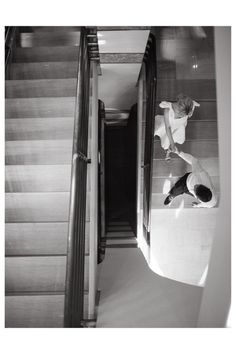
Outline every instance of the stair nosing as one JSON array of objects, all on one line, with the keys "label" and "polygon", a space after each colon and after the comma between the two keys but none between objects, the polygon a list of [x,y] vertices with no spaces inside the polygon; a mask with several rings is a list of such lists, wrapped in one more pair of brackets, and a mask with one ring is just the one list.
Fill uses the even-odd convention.
[{"label": "stair nosing", "polygon": [[6,291],[5,294],[5,296],[47,296],[52,295],[50,296],[59,295],[65,295],[65,291],[54,291],[56,292],[48,291],[41,291],[43,292],[37,291],[24,291],[20,292],[18,291],[14,292],[10,291],[11,292]]}]

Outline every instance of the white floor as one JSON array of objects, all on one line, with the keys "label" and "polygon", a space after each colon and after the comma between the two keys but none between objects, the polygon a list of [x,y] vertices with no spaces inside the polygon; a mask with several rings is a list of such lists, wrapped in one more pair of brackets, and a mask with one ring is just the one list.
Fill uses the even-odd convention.
[{"label": "white floor", "polygon": [[97,328],[122,328],[169,327],[195,327],[198,315],[202,292],[202,288],[173,281],[159,276],[150,270],[141,252],[138,248],[112,248],[106,250],[106,255],[104,260],[100,266],[100,271],[99,288],[101,292],[100,300],[98,309]]}]

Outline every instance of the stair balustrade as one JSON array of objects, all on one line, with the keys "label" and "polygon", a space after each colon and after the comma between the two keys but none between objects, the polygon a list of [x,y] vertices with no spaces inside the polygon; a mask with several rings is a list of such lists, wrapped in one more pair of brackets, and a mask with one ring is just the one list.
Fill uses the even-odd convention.
[{"label": "stair balustrade", "polygon": [[68,236],[68,242],[65,293],[64,327],[84,327],[84,320],[83,316],[84,302],[85,262],[85,235],[86,213],[86,203],[87,165],[92,161],[87,157],[88,147],[89,99],[90,79],[90,64],[91,60],[97,60],[97,36],[95,30],[82,27],[81,30],[78,63],[77,89],[76,98],[72,160],[71,185]]},{"label": "stair balustrade", "polygon": [[145,81],[146,103],[146,109],[145,116],[146,114],[145,137],[144,155],[143,174],[144,181],[143,184],[143,232],[148,244],[150,243],[150,219],[151,207],[152,185],[152,173],[154,141],[154,130],[155,112],[156,90],[156,41],[155,36],[151,33],[148,40],[144,57],[144,62],[146,77]]}]

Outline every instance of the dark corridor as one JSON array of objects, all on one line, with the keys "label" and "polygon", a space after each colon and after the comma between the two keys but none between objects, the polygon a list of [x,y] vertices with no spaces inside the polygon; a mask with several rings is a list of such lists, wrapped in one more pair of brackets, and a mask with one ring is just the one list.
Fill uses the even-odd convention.
[{"label": "dark corridor", "polygon": [[131,109],[128,120],[127,125],[117,125],[111,126],[107,125],[105,129],[105,175],[106,215],[106,224],[111,221],[128,221],[130,224],[135,234],[136,234],[136,178],[137,132],[137,105],[135,104]]}]

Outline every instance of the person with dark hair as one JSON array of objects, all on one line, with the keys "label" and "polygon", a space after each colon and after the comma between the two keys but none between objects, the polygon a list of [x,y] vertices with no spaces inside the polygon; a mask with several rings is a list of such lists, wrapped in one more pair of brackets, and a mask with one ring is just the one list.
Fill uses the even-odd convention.
[{"label": "person with dark hair", "polygon": [[183,144],[185,140],[185,129],[187,125],[187,121],[189,117],[191,117],[194,111],[195,107],[200,106],[200,105],[189,97],[181,94],[176,97],[176,102],[171,103],[171,102],[162,101],[159,106],[164,109],[164,115],[155,115],[155,135],[159,136],[161,141],[161,145],[164,150],[166,150],[166,160],[170,160],[170,153],[175,150],[175,143]]},{"label": "person with dark hair", "polygon": [[203,168],[200,163],[198,159],[189,154],[183,152],[179,152],[176,147],[175,153],[192,166],[192,172],[187,173],[179,179],[171,189],[168,194],[164,202],[165,205],[170,205],[174,198],[180,195],[185,193],[190,195],[196,198],[199,202],[193,202],[191,206],[196,207],[211,208],[216,205],[217,201],[211,179],[209,175]]}]

